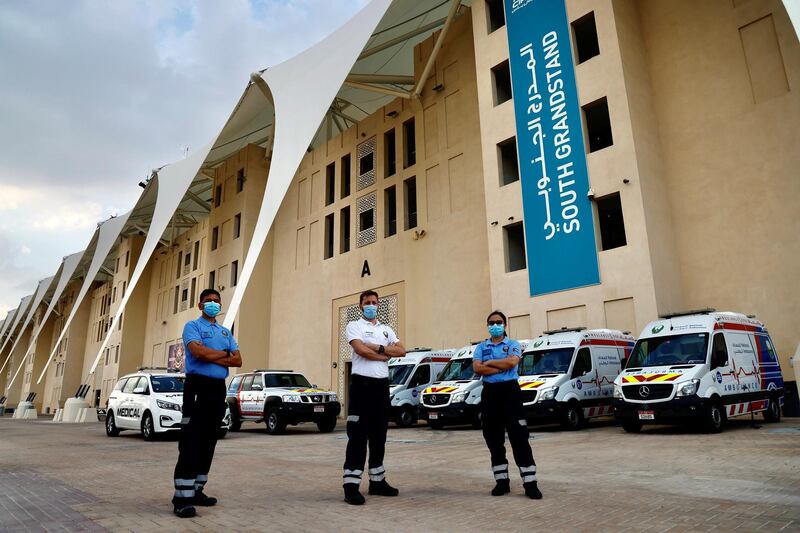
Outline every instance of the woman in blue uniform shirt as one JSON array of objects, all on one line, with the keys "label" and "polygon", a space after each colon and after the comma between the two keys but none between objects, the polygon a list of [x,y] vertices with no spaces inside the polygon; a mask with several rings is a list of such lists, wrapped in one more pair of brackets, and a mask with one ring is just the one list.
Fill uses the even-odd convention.
[{"label": "woman in blue uniform shirt", "polygon": [[473,354],[473,367],[476,373],[482,377],[483,385],[481,404],[483,435],[490,452],[492,469],[496,483],[491,493],[494,497],[510,493],[509,465],[506,457],[505,442],[505,434],[507,431],[515,461],[519,468],[526,496],[533,499],[541,499],[542,495],[537,486],[536,467],[529,441],[529,433],[522,403],[522,397],[518,382],[517,366],[522,355],[519,343],[506,335],[505,330],[507,322],[506,316],[501,311],[493,311],[487,318],[487,326],[490,338],[479,344]]}]

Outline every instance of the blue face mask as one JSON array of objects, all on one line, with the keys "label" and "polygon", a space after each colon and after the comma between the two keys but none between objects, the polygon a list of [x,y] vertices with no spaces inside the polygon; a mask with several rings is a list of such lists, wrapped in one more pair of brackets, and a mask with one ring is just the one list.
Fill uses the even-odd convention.
[{"label": "blue face mask", "polygon": [[488,330],[491,337],[495,338],[500,337],[504,334],[504,325],[494,324],[488,326]]},{"label": "blue face mask", "polygon": [[216,317],[220,313],[221,309],[221,305],[216,302],[209,301],[203,304],[203,312],[208,316],[212,318]]},{"label": "blue face mask", "polygon": [[368,320],[374,320],[377,316],[378,309],[377,305],[366,305],[363,307],[363,311],[364,317]]}]

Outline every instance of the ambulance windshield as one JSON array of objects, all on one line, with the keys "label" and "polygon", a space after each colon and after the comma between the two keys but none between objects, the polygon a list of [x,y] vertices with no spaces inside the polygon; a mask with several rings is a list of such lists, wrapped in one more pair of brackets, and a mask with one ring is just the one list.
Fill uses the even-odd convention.
[{"label": "ambulance windshield", "polygon": [[415,365],[404,364],[399,365],[389,365],[389,377],[390,385],[400,385],[404,383],[412,371]]},{"label": "ambulance windshield", "polygon": [[267,387],[298,388],[308,388],[312,386],[302,374],[266,374],[264,375],[266,386]]},{"label": "ambulance windshield", "polygon": [[625,368],[660,366],[682,364],[705,364],[708,342],[708,333],[694,333],[688,334],[650,338],[643,338],[638,340]]},{"label": "ambulance windshield", "polygon": [[562,374],[568,371],[572,358],[575,349],[571,347],[569,348],[562,348],[533,352],[525,353],[518,369],[519,375],[524,376],[546,374]]},{"label": "ambulance windshield", "polygon": [[154,393],[182,393],[184,388],[184,382],[185,378],[181,376],[151,376],[151,381]]},{"label": "ambulance windshield", "polygon": [[437,378],[438,381],[448,381],[471,380],[476,377],[473,368],[473,358],[452,359],[445,367]]}]

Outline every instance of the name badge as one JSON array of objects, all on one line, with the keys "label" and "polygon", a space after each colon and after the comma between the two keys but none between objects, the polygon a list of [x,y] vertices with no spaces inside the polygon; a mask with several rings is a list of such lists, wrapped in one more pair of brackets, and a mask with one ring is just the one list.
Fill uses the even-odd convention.
[{"label": "name badge", "polygon": [[201,338],[211,338],[213,337],[213,333],[211,332],[203,331],[205,332],[201,332]]}]

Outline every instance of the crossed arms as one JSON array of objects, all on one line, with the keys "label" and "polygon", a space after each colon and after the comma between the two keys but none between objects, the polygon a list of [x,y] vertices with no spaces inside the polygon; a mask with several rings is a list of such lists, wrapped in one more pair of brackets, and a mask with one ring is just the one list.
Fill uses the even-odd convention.
[{"label": "crossed arms", "polygon": [[237,368],[242,366],[242,361],[239,349],[229,352],[219,350],[215,350],[205,346],[199,341],[192,341],[188,343],[188,348],[193,356],[202,361],[213,363],[226,367],[235,367]]},{"label": "crossed arms", "polygon": [[483,376],[487,376],[492,375],[509,370],[517,366],[520,361],[520,357],[516,355],[510,355],[504,359],[494,360],[483,362],[476,359],[473,362],[473,368],[476,374]]},{"label": "crossed arms", "polygon": [[359,339],[353,339],[350,343],[356,354],[368,360],[381,361],[387,361],[392,358],[403,357],[407,354],[404,347],[399,341],[385,346],[383,354],[377,353],[381,345],[370,343],[366,343]]}]

